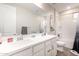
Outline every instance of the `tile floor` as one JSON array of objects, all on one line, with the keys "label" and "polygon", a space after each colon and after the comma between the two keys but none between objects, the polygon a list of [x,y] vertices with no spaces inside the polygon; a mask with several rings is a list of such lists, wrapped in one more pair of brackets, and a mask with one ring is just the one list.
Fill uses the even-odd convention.
[{"label": "tile floor", "polygon": [[70,52],[70,49],[67,48],[66,49],[65,47],[63,52],[57,51],[57,56],[77,56]]}]

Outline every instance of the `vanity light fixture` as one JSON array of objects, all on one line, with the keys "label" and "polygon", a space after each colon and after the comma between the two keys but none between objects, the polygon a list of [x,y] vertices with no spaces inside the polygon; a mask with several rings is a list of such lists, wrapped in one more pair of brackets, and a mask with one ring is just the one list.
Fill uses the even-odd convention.
[{"label": "vanity light fixture", "polygon": [[41,8],[43,8],[43,4],[41,3],[34,3],[35,5]]},{"label": "vanity light fixture", "polygon": [[72,16],[75,18],[77,18],[79,15],[79,13],[76,13]]},{"label": "vanity light fixture", "polygon": [[67,9],[70,9],[72,7],[68,6]]},{"label": "vanity light fixture", "polygon": [[73,13],[73,18],[74,16],[73,22],[76,22],[79,15],[79,13],[75,13],[74,15]]}]

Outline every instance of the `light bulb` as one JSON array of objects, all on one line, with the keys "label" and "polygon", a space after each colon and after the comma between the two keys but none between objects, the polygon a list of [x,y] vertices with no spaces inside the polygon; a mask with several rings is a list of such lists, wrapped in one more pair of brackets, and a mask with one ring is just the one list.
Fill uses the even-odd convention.
[{"label": "light bulb", "polygon": [[43,7],[42,3],[34,3],[35,5],[41,8],[43,8]]},{"label": "light bulb", "polygon": [[72,7],[68,6],[67,9],[70,9]]},{"label": "light bulb", "polygon": [[72,16],[75,18],[77,18],[79,15],[78,13],[76,13]]}]

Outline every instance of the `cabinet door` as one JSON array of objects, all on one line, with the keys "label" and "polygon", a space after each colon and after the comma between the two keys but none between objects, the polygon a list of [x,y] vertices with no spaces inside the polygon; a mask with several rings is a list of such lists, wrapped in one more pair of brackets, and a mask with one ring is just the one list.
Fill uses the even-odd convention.
[{"label": "cabinet door", "polygon": [[50,40],[45,42],[45,52],[46,50],[45,54],[48,56],[55,56],[57,53],[57,49],[56,38],[52,39],[50,39]]},{"label": "cabinet door", "polygon": [[45,49],[44,46],[44,42],[39,44],[38,44],[33,47],[33,55],[36,56],[44,56],[45,55],[44,50]]},{"label": "cabinet door", "polygon": [[32,56],[32,48],[27,48],[29,49],[25,49],[14,54],[11,56]]},{"label": "cabinet door", "polygon": [[57,39],[55,38],[56,39],[52,39],[51,43],[52,41],[52,56],[55,56],[57,53],[57,44],[56,43]]},{"label": "cabinet door", "polygon": [[33,48],[33,52],[34,54],[43,49],[44,49],[44,43],[42,43],[35,45]]},{"label": "cabinet door", "polygon": [[45,43],[45,53],[47,56],[51,56],[52,52],[51,54],[52,47],[51,40],[47,41]]},{"label": "cabinet door", "polygon": [[45,49],[41,49],[41,50],[34,54],[34,56],[44,56],[45,55],[44,50]]}]

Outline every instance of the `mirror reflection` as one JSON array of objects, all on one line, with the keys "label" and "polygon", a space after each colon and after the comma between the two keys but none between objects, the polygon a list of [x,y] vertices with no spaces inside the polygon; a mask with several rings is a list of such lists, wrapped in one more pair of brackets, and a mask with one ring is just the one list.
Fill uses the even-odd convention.
[{"label": "mirror reflection", "polygon": [[[52,9],[46,8],[48,7],[44,4],[41,4],[39,7],[37,4],[31,3],[15,3],[17,4],[13,3],[7,3],[5,4],[0,4],[0,35],[4,36],[9,35],[20,35],[20,34],[24,35],[36,33],[45,33],[43,34],[47,33],[51,32],[50,31],[54,26],[54,14],[51,12],[53,12]],[[51,16],[52,14],[52,18]]]}]

